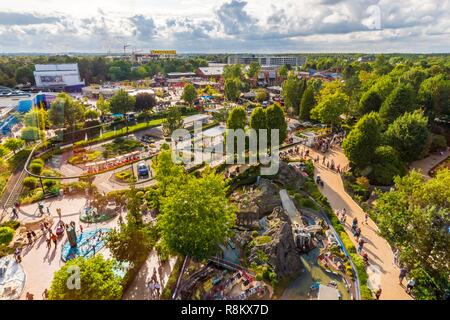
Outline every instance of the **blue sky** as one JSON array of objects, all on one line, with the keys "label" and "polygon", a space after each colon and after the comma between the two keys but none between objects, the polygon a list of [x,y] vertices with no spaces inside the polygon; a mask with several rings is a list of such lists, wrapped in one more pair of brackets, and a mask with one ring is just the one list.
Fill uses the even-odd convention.
[{"label": "blue sky", "polygon": [[0,0],[0,52],[119,52],[125,43],[142,50],[157,49],[175,49],[181,52],[229,53],[234,52],[433,52],[450,52],[450,0],[263,0],[79,0],[75,1],[57,0]]}]

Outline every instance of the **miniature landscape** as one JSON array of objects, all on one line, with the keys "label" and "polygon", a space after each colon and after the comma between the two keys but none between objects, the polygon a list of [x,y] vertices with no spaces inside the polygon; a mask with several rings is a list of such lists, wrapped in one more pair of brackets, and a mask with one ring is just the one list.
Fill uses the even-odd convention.
[{"label": "miniature landscape", "polygon": [[[279,53],[275,54],[185,54],[170,50],[141,51],[126,45],[116,54],[0,54],[0,205],[0,300],[447,300],[450,296],[450,155],[450,56],[446,54]],[[66,284],[72,267],[79,268],[83,290],[75,290]],[[266,173],[274,165],[276,172]]]}]

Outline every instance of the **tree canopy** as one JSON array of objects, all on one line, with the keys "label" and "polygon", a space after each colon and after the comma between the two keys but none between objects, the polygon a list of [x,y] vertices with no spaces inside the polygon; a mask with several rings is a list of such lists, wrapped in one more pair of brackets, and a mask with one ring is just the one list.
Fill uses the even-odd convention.
[{"label": "tree canopy", "polygon": [[411,86],[403,84],[399,84],[389,95],[386,99],[382,105],[380,109],[380,116],[384,122],[388,124],[393,122],[396,118],[408,111],[414,111],[416,108],[415,95],[413,90]]},{"label": "tree canopy", "polygon": [[235,130],[240,129],[244,129],[246,125],[247,121],[247,113],[244,107],[238,106],[232,109],[229,114],[227,121],[227,129],[231,129]]},{"label": "tree canopy", "polygon": [[172,186],[167,196],[161,199],[161,214],[158,218],[158,226],[160,230],[162,242],[169,250],[178,254],[191,256],[200,259],[208,258],[218,250],[218,245],[225,242],[227,238],[231,235],[231,229],[234,225],[235,217],[235,209],[229,202],[226,195],[224,181],[222,177],[213,173],[206,172],[199,178],[189,177],[185,183],[180,185]]},{"label": "tree canopy", "polygon": [[335,93],[322,97],[321,101],[311,110],[311,118],[318,120],[325,124],[334,126],[335,125],[339,125],[342,121],[341,117],[348,109],[349,99],[347,95],[343,93],[338,89]]},{"label": "tree canopy", "polygon": [[121,89],[115,93],[109,101],[109,108],[111,113],[116,114],[125,114],[132,111],[134,109],[136,100],[135,97],[129,95],[126,91]]},{"label": "tree canopy", "polygon": [[181,98],[190,106],[192,106],[193,105],[195,100],[197,97],[197,91],[193,85],[191,84],[187,84],[184,88],[183,93]]},{"label": "tree canopy", "polygon": [[[80,257],[70,260],[59,270],[54,275],[49,292],[49,300],[117,300],[121,299],[123,290],[121,278],[114,273],[115,260],[105,260],[102,255],[96,255],[88,259]],[[75,284],[71,277],[77,275],[72,271],[79,267],[80,285],[80,289],[72,288],[68,288],[68,283]]]}]

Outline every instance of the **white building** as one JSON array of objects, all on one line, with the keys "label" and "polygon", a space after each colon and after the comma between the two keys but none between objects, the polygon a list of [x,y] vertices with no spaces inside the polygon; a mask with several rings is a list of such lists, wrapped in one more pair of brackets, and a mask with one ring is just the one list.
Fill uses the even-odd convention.
[{"label": "white building", "polygon": [[292,56],[263,55],[233,55],[228,57],[228,64],[250,64],[256,62],[262,66],[278,66],[287,65],[296,66],[300,66],[304,64],[306,60],[304,57],[292,55]]},{"label": "white building", "polygon": [[44,89],[66,90],[69,91],[79,91],[85,86],[85,82],[81,80],[79,71],[78,64],[36,64],[34,74],[36,85],[36,87]]}]

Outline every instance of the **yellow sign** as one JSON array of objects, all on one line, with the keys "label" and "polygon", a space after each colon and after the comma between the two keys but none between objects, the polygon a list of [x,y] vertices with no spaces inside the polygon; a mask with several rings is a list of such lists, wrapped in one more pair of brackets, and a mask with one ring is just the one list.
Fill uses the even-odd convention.
[{"label": "yellow sign", "polygon": [[151,54],[158,55],[176,55],[176,50],[151,50]]}]

